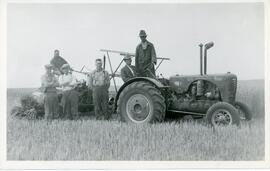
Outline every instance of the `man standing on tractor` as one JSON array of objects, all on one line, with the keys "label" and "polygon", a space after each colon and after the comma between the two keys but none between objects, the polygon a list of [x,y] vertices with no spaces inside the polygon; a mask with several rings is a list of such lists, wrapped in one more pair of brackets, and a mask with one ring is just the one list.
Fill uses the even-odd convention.
[{"label": "man standing on tractor", "polygon": [[55,74],[57,75],[61,75],[62,74],[61,69],[61,67],[65,64],[67,64],[67,61],[59,55],[59,50],[56,49],[54,52],[54,56],[50,62],[51,65],[53,65],[53,69]]},{"label": "man standing on tractor", "polygon": [[45,119],[50,120],[58,117],[58,97],[56,92],[56,88],[59,84],[57,79],[52,72],[53,67],[51,64],[47,64],[46,66],[45,64],[46,73],[42,76],[41,81],[42,79],[42,87],[44,91],[44,103],[45,115]]},{"label": "man standing on tractor", "polygon": [[123,60],[124,60],[126,64],[121,70],[121,77],[124,82],[126,82],[132,78],[135,77],[136,71],[135,73],[136,69],[135,66],[131,65],[132,61],[131,56],[127,56],[129,55],[125,56]]},{"label": "man standing on tractor", "polygon": [[96,69],[91,73],[90,72],[89,81],[89,89],[91,89],[93,93],[93,101],[95,113],[95,115],[98,120],[101,119],[109,119],[110,117],[110,115],[108,111],[108,103],[109,97],[108,90],[110,86],[110,82],[109,73],[102,68],[102,60],[99,58],[95,60]]},{"label": "man standing on tractor", "polygon": [[155,78],[155,69],[154,65],[155,65],[157,61],[155,49],[153,44],[146,39],[147,35],[145,31],[143,30],[141,30],[139,34],[140,40],[141,38],[141,43],[136,47],[135,58],[135,64],[138,75],[138,76],[143,77],[148,77]]},{"label": "man standing on tractor", "polygon": [[76,78],[73,76],[69,65],[68,64],[64,64],[61,68],[62,75],[60,75],[59,80],[59,84],[62,89],[63,92],[62,97],[62,102],[63,112],[64,118],[69,119],[77,119],[78,117],[78,105],[79,97],[78,93],[75,89],[77,82]]}]

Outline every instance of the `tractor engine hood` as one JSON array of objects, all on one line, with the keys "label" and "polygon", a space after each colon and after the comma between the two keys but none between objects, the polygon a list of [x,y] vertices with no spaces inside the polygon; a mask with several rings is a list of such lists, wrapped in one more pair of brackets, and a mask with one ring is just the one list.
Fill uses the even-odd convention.
[{"label": "tractor engine hood", "polygon": [[236,90],[237,86],[237,76],[234,74],[227,72],[229,73],[223,74],[201,75],[186,75],[188,76],[183,75],[179,75],[171,76],[169,79],[169,83],[172,90],[178,94],[184,93],[187,92],[190,87],[190,85],[194,82],[198,80],[203,80],[211,82],[216,85],[219,89],[220,90],[223,101],[227,101],[233,103],[235,99]]}]

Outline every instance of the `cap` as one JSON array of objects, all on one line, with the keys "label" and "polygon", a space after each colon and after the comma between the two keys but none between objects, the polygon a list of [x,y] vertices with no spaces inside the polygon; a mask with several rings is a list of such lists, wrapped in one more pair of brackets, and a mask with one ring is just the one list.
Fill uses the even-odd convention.
[{"label": "cap", "polygon": [[70,68],[69,64],[64,64],[61,66],[61,70],[66,68]]},{"label": "cap", "polygon": [[140,30],[139,36],[142,37],[143,36],[147,36],[146,32],[144,31],[146,30]]}]

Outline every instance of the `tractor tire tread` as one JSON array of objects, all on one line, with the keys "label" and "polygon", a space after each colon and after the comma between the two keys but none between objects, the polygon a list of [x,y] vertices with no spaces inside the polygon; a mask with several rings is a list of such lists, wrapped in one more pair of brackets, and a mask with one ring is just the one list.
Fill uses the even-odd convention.
[{"label": "tractor tire tread", "polygon": [[120,108],[120,104],[123,103],[124,98],[123,100],[124,95],[132,89],[134,90],[135,89],[144,90],[149,93],[149,94],[152,98],[152,103],[154,107],[153,112],[153,116],[151,120],[149,121],[152,123],[156,122],[160,122],[164,120],[165,116],[165,108],[166,110],[165,100],[160,91],[148,82],[135,82],[133,83],[132,83],[126,87],[124,89],[121,93],[119,97],[119,99],[117,103],[117,113],[121,116],[121,120],[123,121],[125,120],[123,114],[121,114]]}]

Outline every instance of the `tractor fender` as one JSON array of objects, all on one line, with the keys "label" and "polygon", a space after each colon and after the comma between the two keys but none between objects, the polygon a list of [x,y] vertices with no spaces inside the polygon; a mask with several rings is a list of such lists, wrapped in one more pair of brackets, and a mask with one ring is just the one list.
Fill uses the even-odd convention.
[{"label": "tractor fender", "polygon": [[161,82],[155,79],[147,77],[135,77],[137,78],[133,78],[123,84],[118,91],[115,98],[114,107],[115,112],[117,108],[117,102],[121,93],[124,89],[126,87],[134,82],[143,81],[147,82],[153,85],[159,89],[163,89],[169,87],[164,85]]}]

